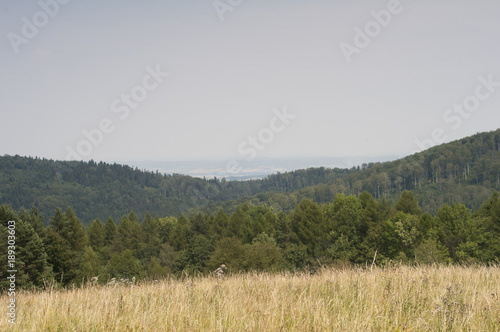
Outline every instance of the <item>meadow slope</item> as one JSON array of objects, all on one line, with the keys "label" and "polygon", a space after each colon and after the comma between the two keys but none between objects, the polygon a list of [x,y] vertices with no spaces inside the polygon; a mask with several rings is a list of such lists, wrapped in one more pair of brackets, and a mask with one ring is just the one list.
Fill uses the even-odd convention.
[{"label": "meadow slope", "polygon": [[[4,313],[0,322],[0,330],[5,331],[427,331],[500,331],[500,269],[496,267],[411,267],[399,266],[386,268],[344,269],[323,269],[317,273],[279,274],[258,273],[242,274],[218,278],[214,276],[122,285],[110,285],[38,292],[21,291],[17,294],[18,312],[17,324],[13,326],[8,323]],[[8,298],[4,293],[0,298],[0,307],[6,310]]]}]

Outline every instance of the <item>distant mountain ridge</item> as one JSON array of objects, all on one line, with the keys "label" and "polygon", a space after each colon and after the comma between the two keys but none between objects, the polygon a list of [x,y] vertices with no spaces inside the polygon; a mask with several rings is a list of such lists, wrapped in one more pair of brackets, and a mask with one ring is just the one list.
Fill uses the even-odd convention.
[{"label": "distant mountain ridge", "polygon": [[434,147],[422,152],[394,161],[369,163],[347,169],[318,167],[270,175],[261,180],[229,181],[223,178],[203,179],[178,174],[166,175],[157,172],[149,172],[122,165],[91,162],[68,162],[17,156],[0,156],[0,204],[10,204],[14,209],[29,208],[34,204],[47,220],[57,207],[65,208],[70,205],[85,224],[96,218],[103,220],[109,217],[118,220],[123,215],[133,211],[141,218],[148,212],[155,216],[179,215],[199,211],[213,213],[222,207],[229,213],[240,203],[266,204],[276,210],[291,211],[302,198],[310,198],[319,203],[329,202],[339,193],[357,195],[366,190],[376,198],[394,202],[403,190],[413,190],[425,211],[433,212],[444,203],[460,202],[475,210],[496,190],[500,190],[500,130],[481,133],[460,140]]}]

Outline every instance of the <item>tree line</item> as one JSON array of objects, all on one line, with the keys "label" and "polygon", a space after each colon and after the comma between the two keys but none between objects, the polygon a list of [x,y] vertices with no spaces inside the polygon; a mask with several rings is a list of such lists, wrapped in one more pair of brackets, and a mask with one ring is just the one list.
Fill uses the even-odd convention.
[{"label": "tree line", "polygon": [[[251,271],[294,271],[335,264],[349,264],[360,265],[373,264],[384,265],[394,261],[408,264],[497,263],[500,253],[500,197],[495,191],[475,212],[460,203],[443,204],[434,215],[423,212],[413,192],[404,190],[395,204],[391,204],[384,198],[377,200],[366,190],[357,196],[338,193],[331,202],[319,204],[305,197],[290,213],[276,212],[269,206],[243,203],[229,215],[222,209],[212,214],[195,213],[186,215],[153,218],[148,212],[141,221],[133,211],[123,216],[117,223],[111,217],[104,221],[95,218],[88,226],[81,222],[70,206],[64,211],[57,208],[46,226],[43,217],[35,207],[28,210],[21,208],[17,213],[8,205],[0,205],[0,254],[1,266],[7,267],[8,253],[7,249],[8,221],[14,220],[16,225],[16,267],[18,271],[16,280],[18,288],[43,288],[49,283],[65,286],[85,283],[97,276],[102,284],[112,279],[156,279],[186,275],[210,273],[224,263],[230,272]],[[3,268],[0,274],[0,288],[7,288],[7,268]]]}]

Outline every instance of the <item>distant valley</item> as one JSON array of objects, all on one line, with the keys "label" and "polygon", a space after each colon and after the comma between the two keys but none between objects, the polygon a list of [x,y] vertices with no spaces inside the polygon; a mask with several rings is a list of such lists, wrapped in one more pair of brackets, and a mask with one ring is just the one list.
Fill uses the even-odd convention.
[{"label": "distant valley", "polygon": [[164,174],[179,174],[186,175],[198,178],[226,178],[226,180],[257,180],[262,179],[272,174],[288,172],[300,169],[305,169],[313,167],[342,168],[349,168],[372,162],[383,162],[395,160],[401,157],[397,155],[390,155],[386,156],[371,156],[349,157],[313,157],[291,158],[279,158],[257,159],[251,161],[241,160],[237,161],[240,167],[237,171],[233,171],[227,166],[232,159],[219,160],[211,161],[207,160],[189,161],[124,161],[123,164],[138,168],[142,170],[157,172]]}]

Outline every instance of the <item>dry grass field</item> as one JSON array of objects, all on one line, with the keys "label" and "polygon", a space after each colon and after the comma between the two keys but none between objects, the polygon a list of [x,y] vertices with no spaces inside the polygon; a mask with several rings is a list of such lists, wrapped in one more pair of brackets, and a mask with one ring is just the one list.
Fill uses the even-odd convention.
[{"label": "dry grass field", "polygon": [[250,274],[227,276],[223,278],[208,277],[171,280],[131,285],[101,286],[39,292],[21,292],[17,294],[17,322],[15,326],[9,324],[6,317],[8,297],[4,293],[0,299],[0,306],[5,311],[0,322],[0,331],[500,331],[500,267],[406,267],[402,266],[393,268],[353,269],[338,270],[325,269],[315,274]]}]

